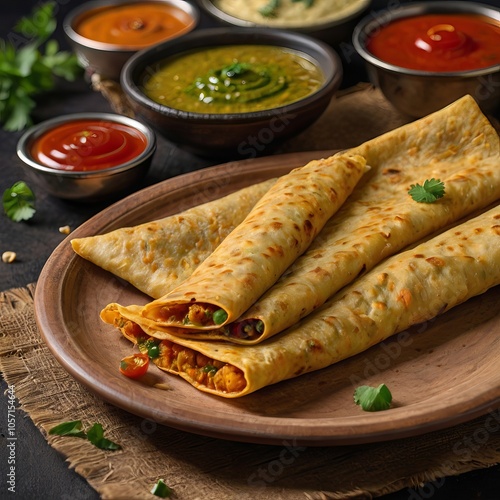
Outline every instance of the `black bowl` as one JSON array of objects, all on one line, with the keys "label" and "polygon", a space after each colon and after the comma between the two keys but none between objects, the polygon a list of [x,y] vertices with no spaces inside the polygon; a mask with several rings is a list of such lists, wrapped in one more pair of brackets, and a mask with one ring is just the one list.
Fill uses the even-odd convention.
[{"label": "black bowl", "polygon": [[[121,85],[134,111],[166,138],[190,151],[203,156],[218,158],[249,158],[266,154],[276,145],[302,131],[310,125],[322,114],[341,83],[343,74],[340,58],[331,47],[306,35],[280,30],[254,28],[216,28],[195,31],[177,40],[172,40],[141,51],[128,60],[121,73]],[[323,72],[325,81],[319,90],[291,104],[262,111],[224,114],[206,114],[183,111],[157,103],[144,94],[142,81],[161,62],[171,56],[200,48],[243,44],[269,45],[289,48],[302,53],[316,62]]]}]

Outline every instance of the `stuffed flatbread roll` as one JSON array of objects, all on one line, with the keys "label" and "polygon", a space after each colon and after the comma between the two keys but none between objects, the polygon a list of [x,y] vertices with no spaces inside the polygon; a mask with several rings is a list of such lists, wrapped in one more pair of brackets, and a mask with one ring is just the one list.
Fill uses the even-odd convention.
[{"label": "stuffed flatbread roll", "polygon": [[[159,321],[156,327],[184,338],[215,340],[227,340],[242,344],[256,344],[290,327],[319,307],[340,289],[387,257],[475,211],[483,208],[500,199],[500,147],[498,135],[472,98],[466,97],[432,115],[373,139],[350,151],[367,158],[370,169],[362,178],[351,195],[335,215],[326,224],[304,254],[297,258],[272,287],[234,321],[216,329],[197,330],[189,328],[189,320],[181,327]],[[411,185],[432,178],[440,179],[445,184],[445,196],[432,204],[417,203],[407,194]]]},{"label": "stuffed flatbread roll", "polygon": [[257,345],[244,346],[218,341],[199,341],[177,338],[166,332],[159,332],[152,320],[142,322],[140,327],[135,321],[140,315],[140,307],[123,308],[117,304],[110,304],[100,313],[103,321],[115,326],[132,342],[157,341],[160,355],[152,360],[161,370],[181,376],[199,390],[227,398],[240,397],[272,384],[323,368],[358,353],[411,326],[431,319],[500,283],[500,205],[425,242],[414,248],[389,258],[342,290],[319,309],[297,324],[280,334]]},{"label": "stuffed flatbread roll", "polygon": [[136,226],[117,229],[105,234],[73,239],[71,245],[77,254],[130,283],[152,298],[159,298],[184,281],[203,260],[207,258],[237,225],[245,218],[256,203],[277,180],[273,179],[241,189],[224,197],[194,207],[177,214]]},{"label": "stuffed flatbread roll", "polygon": [[179,286],[163,297],[145,305],[141,314],[163,326],[208,330],[236,319],[255,302],[308,247],[330,217],[338,211],[367,169],[366,162],[360,155],[338,154],[325,159],[315,160],[282,176],[258,202],[248,215],[198,268]]},{"label": "stuffed flatbread roll", "polygon": [[[222,331],[211,334],[211,338],[225,338],[242,343],[257,343],[291,326],[321,305],[338,290],[385,258],[398,252],[407,246],[500,199],[500,143],[498,135],[472,98],[466,97],[447,109],[376,138],[349,151],[364,156],[371,168],[336,215],[328,221],[324,228],[308,249],[254,305],[232,324],[226,325]],[[407,194],[411,186],[433,178],[441,180],[445,186],[445,196],[432,204],[417,203]]]}]

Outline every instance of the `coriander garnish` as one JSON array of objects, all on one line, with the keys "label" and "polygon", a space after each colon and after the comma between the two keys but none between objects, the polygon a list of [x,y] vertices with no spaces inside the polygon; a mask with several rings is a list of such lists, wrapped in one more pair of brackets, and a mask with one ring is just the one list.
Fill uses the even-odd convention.
[{"label": "coriander garnish", "polygon": [[167,498],[171,496],[173,492],[165,483],[162,479],[159,479],[156,484],[155,484],[151,490],[151,493],[156,496],[163,498]]},{"label": "coriander garnish", "polygon": [[[261,15],[265,17],[278,17],[278,11],[281,6],[280,0],[269,0],[267,4],[262,7],[258,10]],[[294,3],[303,2],[306,8],[312,7],[314,0],[290,0]]]},{"label": "coriander garnish", "polygon": [[417,184],[412,184],[408,193],[412,197],[414,201],[422,203],[433,203],[438,199],[443,197],[445,193],[444,183],[438,179],[431,178],[430,180],[425,180],[423,185]]},{"label": "coriander garnish", "polygon": [[23,180],[15,183],[12,187],[5,190],[2,197],[4,211],[9,218],[15,222],[19,222],[23,220],[28,220],[32,218],[35,212],[35,196],[33,192]]},{"label": "coriander garnish", "polygon": [[261,8],[260,7],[259,12],[262,16],[267,17],[275,17],[277,14],[277,9],[279,8],[280,4],[280,0],[269,0],[267,4]]},{"label": "coriander garnish", "polygon": [[314,2],[314,0],[292,0],[293,3],[303,2],[307,8],[311,7]]},{"label": "coriander garnish", "polygon": [[68,436],[86,438],[86,433],[82,429],[82,423],[79,419],[78,421],[74,421],[64,422],[53,427],[49,430],[49,434],[51,435]]},{"label": "coriander garnish", "polygon": [[37,7],[32,11],[31,16],[23,17],[12,30],[26,38],[28,42],[23,44],[18,48],[11,42],[0,39],[0,122],[5,130],[12,131],[21,130],[32,123],[30,115],[36,104],[32,97],[42,92],[53,89],[55,85],[54,77],[60,77],[72,82],[81,73],[82,69],[74,53],[59,50],[58,42],[54,39],[49,39],[55,30],[56,24],[54,13],[56,1],[50,1]]},{"label": "coriander garnish", "polygon": [[104,434],[102,425],[96,422],[87,433],[87,437],[90,442],[95,446],[101,449],[108,450],[116,450],[121,449],[121,446],[115,443],[104,437]]},{"label": "coriander garnish", "polygon": [[52,435],[76,437],[87,439],[95,446],[101,449],[108,450],[117,450],[121,449],[121,446],[104,437],[104,433],[102,425],[96,422],[87,433],[82,428],[82,422],[79,420],[77,421],[64,422],[53,427],[49,430],[49,434]]},{"label": "coriander garnish", "polygon": [[385,384],[382,384],[377,387],[365,386],[361,386],[356,389],[354,393],[354,401],[358,406],[359,404],[364,411],[379,411],[388,409],[390,407],[392,400],[392,394]]}]

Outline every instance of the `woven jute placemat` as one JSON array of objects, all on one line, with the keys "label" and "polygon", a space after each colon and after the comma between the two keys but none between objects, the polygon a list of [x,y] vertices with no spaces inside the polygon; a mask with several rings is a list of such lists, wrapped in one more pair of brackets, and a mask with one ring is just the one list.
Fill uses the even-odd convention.
[{"label": "woven jute placemat", "polygon": [[[174,498],[180,500],[244,500],[248,499],[283,500],[367,499],[434,481],[439,485],[439,479],[500,463],[500,409],[492,408],[485,416],[449,429],[394,441],[354,446],[324,447],[305,447],[291,441],[274,446],[234,442],[201,436],[169,428],[130,414],[103,401],[73,379],[58,363],[42,340],[35,321],[33,304],[34,284],[0,293],[0,368],[8,385],[14,385],[21,410],[27,414],[52,446],[65,456],[70,467],[75,469],[105,499],[152,499],[151,486],[162,477],[174,491]],[[48,430],[60,422],[82,420],[86,429],[96,422],[103,424],[106,436],[123,447],[118,451],[102,451],[83,439],[48,435]],[[422,498],[428,498],[429,489],[425,489]]]}]

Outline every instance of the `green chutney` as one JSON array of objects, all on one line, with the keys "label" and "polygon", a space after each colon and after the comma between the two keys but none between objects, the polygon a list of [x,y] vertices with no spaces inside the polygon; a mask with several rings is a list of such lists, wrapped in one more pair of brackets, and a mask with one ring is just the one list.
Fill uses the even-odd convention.
[{"label": "green chutney", "polygon": [[155,102],[180,110],[199,113],[213,113],[217,114],[253,112],[287,105],[313,93],[324,84],[324,76],[318,65],[305,54],[282,47],[262,45],[233,45],[231,46],[220,46],[192,51],[163,60],[155,72],[151,73],[144,84],[144,93]]}]

